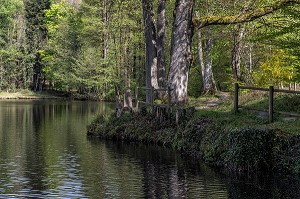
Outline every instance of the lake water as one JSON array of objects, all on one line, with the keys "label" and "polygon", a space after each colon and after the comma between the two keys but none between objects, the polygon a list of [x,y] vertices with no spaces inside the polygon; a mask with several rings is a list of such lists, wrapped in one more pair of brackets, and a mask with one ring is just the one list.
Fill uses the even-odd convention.
[{"label": "lake water", "polygon": [[86,127],[97,114],[108,114],[114,109],[112,104],[93,102],[38,101],[0,101],[0,198],[214,198],[300,198],[300,182],[299,177],[291,176],[262,176],[252,179],[243,179],[221,174],[198,161],[190,160],[171,150],[160,147],[135,144],[107,142],[93,139],[88,139],[86,135]]}]

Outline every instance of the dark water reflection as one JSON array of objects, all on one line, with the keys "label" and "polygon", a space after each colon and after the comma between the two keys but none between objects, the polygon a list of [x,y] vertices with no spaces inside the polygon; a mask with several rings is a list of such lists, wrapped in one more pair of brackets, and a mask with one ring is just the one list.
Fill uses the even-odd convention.
[{"label": "dark water reflection", "polygon": [[155,146],[148,146],[135,144],[107,142],[87,139],[86,134],[86,125],[93,119],[96,114],[109,114],[113,109],[113,105],[94,102],[27,101],[0,101],[0,198],[132,198],[300,198],[300,181],[298,177],[276,176],[277,177],[264,176],[254,179],[248,180],[231,177],[226,177],[214,171],[203,164],[192,160],[186,160],[181,156],[170,150]]}]

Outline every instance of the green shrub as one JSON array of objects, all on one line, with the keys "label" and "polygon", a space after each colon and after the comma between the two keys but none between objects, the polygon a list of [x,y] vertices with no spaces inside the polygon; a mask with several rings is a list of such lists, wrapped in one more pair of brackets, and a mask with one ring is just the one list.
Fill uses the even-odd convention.
[{"label": "green shrub", "polygon": [[292,136],[288,134],[284,134],[282,132],[279,136],[278,133],[276,139],[276,144],[273,150],[274,156],[275,157],[276,169],[282,171],[288,171],[294,173],[300,173],[300,136]]},{"label": "green shrub", "polygon": [[300,135],[296,136],[277,129],[269,130],[267,129],[247,128],[228,130],[227,124],[231,121],[226,119],[220,120],[216,119],[215,114],[208,116],[193,115],[193,110],[186,109],[182,111],[180,116],[181,122],[176,126],[173,112],[171,119],[162,120],[156,117],[156,115],[147,111],[141,113],[125,114],[118,118],[113,114],[108,118],[101,116],[95,119],[88,128],[88,135],[97,136],[108,139],[123,140],[132,142],[155,143],[170,146],[185,153],[198,157],[202,157],[209,164],[219,166],[224,166],[231,170],[241,172],[247,171],[252,172],[268,169],[273,170],[287,171],[295,173],[300,173]]},{"label": "green shrub", "polygon": [[272,168],[272,150],[273,146],[274,134],[272,131],[261,129],[247,128],[245,129],[237,130],[233,130],[228,133],[228,148],[227,155],[225,161],[228,167],[236,171],[255,171],[263,169]]}]

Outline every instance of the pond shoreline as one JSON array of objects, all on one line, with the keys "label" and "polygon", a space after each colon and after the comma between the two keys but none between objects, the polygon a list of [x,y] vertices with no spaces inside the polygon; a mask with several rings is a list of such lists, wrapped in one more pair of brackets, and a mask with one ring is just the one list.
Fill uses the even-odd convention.
[{"label": "pond shoreline", "polygon": [[101,99],[97,96],[89,94],[79,94],[74,92],[70,92],[50,91],[40,91],[36,92],[28,90],[19,90],[21,91],[11,92],[0,92],[0,100],[48,100],[46,99],[55,100],[66,100],[87,101],[100,101],[104,102],[105,101],[109,102],[109,101]]},{"label": "pond shoreline", "polygon": [[181,119],[179,125],[175,124],[174,114],[170,118],[166,120],[157,119],[155,115],[147,112],[142,113],[124,114],[118,118],[113,114],[107,118],[100,116],[89,125],[87,135],[90,137],[97,137],[103,139],[147,143],[153,143],[170,147],[181,152],[203,160],[210,165],[223,168],[227,171],[239,173],[255,173],[263,171],[268,171],[297,174],[300,174],[300,146],[299,148],[300,139],[300,135],[293,135],[278,129],[258,128],[251,128],[229,129],[226,126],[218,124],[214,118],[207,116],[198,116],[191,112]]}]

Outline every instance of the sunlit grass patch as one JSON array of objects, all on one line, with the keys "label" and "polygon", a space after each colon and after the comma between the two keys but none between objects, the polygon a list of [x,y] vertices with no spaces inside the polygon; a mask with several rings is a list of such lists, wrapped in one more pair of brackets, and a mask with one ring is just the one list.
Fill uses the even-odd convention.
[{"label": "sunlit grass patch", "polygon": [[0,92],[0,99],[25,99],[44,98],[53,98],[54,96],[48,93],[44,92],[36,92],[26,89],[22,89],[18,90],[9,92],[5,91]]},{"label": "sunlit grass patch", "polygon": [[[217,106],[206,109],[200,110],[196,113],[198,117],[207,116],[215,119],[217,124],[224,127],[228,129],[241,128],[260,128],[279,129],[286,132],[297,135],[300,134],[300,117],[295,117],[276,113],[276,111],[290,112],[300,114],[300,96],[298,95],[282,94],[276,93],[274,101],[274,108],[275,112],[274,117],[274,122],[270,124],[268,118],[268,112],[248,110],[240,108],[238,114],[234,113],[233,104],[233,97],[231,96],[221,104]],[[239,96],[240,102],[243,106],[245,106],[264,110],[268,109],[268,97],[265,93],[259,92],[243,93]]]}]

